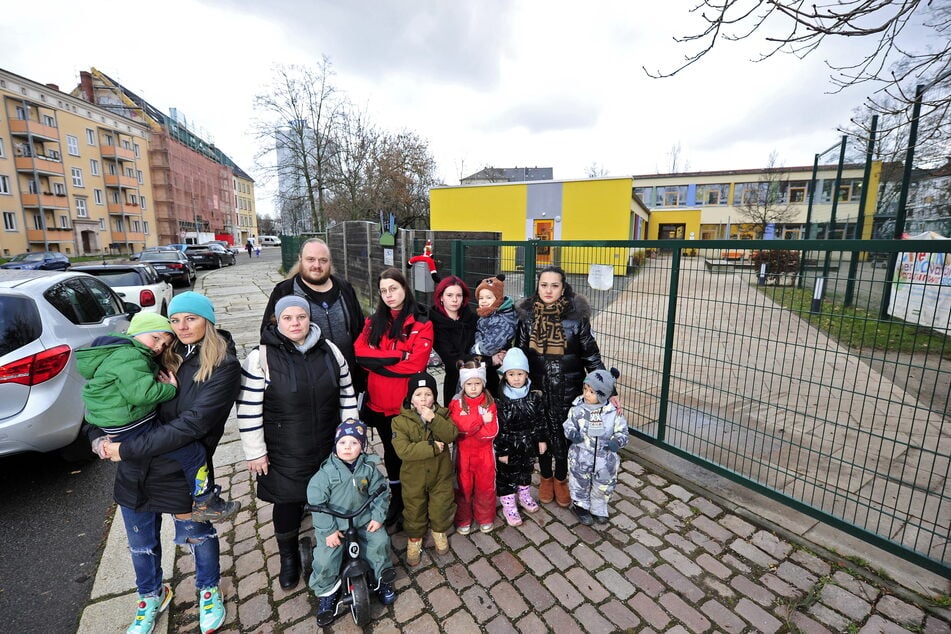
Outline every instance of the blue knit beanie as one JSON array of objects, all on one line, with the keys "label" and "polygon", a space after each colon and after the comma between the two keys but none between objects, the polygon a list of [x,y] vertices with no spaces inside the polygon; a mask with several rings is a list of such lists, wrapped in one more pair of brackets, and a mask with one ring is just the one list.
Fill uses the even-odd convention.
[{"label": "blue knit beanie", "polygon": [[336,428],[334,441],[335,445],[342,438],[348,436],[355,438],[360,444],[362,448],[366,448],[367,440],[367,429],[365,424],[355,419],[349,419],[342,423]]},{"label": "blue knit beanie", "polygon": [[519,348],[511,348],[506,353],[501,366],[501,371],[503,375],[510,370],[521,370],[529,374],[529,366],[527,358],[524,352]]},{"label": "blue knit beanie", "polygon": [[168,313],[170,317],[178,313],[191,313],[202,317],[214,325],[215,319],[214,308],[210,300],[205,296],[195,292],[189,291],[174,296],[168,308]]}]

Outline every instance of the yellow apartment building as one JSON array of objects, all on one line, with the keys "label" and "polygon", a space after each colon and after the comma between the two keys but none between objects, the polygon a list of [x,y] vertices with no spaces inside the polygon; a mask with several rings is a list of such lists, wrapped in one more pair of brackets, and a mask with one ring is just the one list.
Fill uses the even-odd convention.
[{"label": "yellow apartment building", "polygon": [[0,68],[0,95],[3,105],[0,115],[0,213],[3,219],[3,229],[0,233],[0,256],[7,257],[27,251],[61,251],[69,256],[140,251],[146,246],[157,244],[154,213],[151,207],[151,186],[148,156],[149,131],[147,126],[62,92],[54,85],[43,85]]},{"label": "yellow apartment building", "polygon": [[240,247],[244,245],[249,238],[259,235],[257,223],[254,193],[254,181],[243,170],[233,165],[233,177],[235,204],[237,217],[237,224],[235,232],[235,244]]}]

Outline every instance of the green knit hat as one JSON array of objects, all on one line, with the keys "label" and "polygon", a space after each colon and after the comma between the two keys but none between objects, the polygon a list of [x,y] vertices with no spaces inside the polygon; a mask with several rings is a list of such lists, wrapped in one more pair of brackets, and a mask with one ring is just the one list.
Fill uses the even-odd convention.
[{"label": "green knit hat", "polygon": [[173,333],[169,320],[165,317],[156,313],[139,312],[134,315],[127,330],[127,335],[134,336],[141,334],[153,332],[162,332]]}]

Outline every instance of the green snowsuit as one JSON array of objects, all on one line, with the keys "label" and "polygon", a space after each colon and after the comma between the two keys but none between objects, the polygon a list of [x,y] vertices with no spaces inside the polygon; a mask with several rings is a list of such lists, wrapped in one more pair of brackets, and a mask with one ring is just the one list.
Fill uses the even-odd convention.
[{"label": "green snowsuit", "polygon": [[[414,409],[404,407],[392,421],[393,445],[395,451],[403,462],[400,473],[404,506],[403,516],[404,530],[408,538],[419,538],[425,535],[427,528],[431,528],[433,532],[444,533],[452,526],[456,509],[453,490],[454,472],[448,444],[456,440],[458,429],[450,420],[448,408],[436,405],[435,416],[429,424],[425,424]],[[441,452],[434,440],[447,443]]]},{"label": "green snowsuit", "polygon": [[[366,511],[354,518],[354,525],[357,529],[362,556],[373,568],[378,582],[382,572],[392,567],[390,539],[386,529],[382,526],[389,506],[390,494],[385,478],[377,467],[381,459],[375,455],[361,454],[354,463],[352,472],[346,463],[340,460],[335,454],[330,454],[310,481],[307,488],[307,500],[310,505],[324,504],[336,510],[350,512],[360,507],[371,493],[383,488],[386,492],[376,498]],[[340,571],[345,542],[341,539],[341,545],[331,548],[326,545],[326,538],[338,530],[346,532],[349,520],[334,517],[326,513],[312,513],[316,542],[313,553],[314,557],[313,570],[308,584],[317,596],[325,595],[335,589]],[[371,532],[365,530],[372,519],[382,524],[378,530]]]}]

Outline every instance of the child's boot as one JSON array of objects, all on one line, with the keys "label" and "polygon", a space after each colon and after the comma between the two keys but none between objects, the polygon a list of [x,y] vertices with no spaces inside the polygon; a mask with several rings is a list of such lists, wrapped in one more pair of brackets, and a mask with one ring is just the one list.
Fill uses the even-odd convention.
[{"label": "child's boot", "polygon": [[409,538],[407,542],[406,560],[407,566],[414,567],[420,564],[422,547],[422,538]]},{"label": "child's boot", "polygon": [[550,477],[548,478],[542,477],[540,480],[538,498],[543,503],[551,503],[554,499],[554,492],[553,487],[554,483],[554,479]]},{"label": "child's boot", "polygon": [[517,509],[516,496],[514,493],[509,495],[501,496],[500,499],[505,519],[509,526],[520,526],[523,522]]},{"label": "child's boot", "polygon": [[446,555],[449,551],[449,546],[447,536],[445,532],[437,532],[433,531],[432,534],[436,551],[440,555]]},{"label": "child's boot", "polygon": [[145,596],[139,595],[136,614],[132,623],[126,630],[126,634],[151,634],[154,628],[158,615],[168,607],[173,595],[171,588],[168,584],[163,584],[159,595],[155,596]]},{"label": "child's boot", "polygon": [[557,503],[560,507],[567,508],[571,503],[571,499],[567,479],[563,480],[555,479],[553,483],[554,495]]},{"label": "child's boot", "polygon": [[237,501],[225,501],[219,496],[221,487],[216,485],[206,493],[195,497],[193,502],[192,521],[201,522],[220,522],[231,518],[241,509],[241,503]]},{"label": "child's boot", "polygon": [[331,624],[334,620],[336,616],[337,594],[336,589],[327,595],[318,596],[318,608],[316,618],[318,626],[324,627]]},{"label": "child's boot", "polygon": [[520,506],[528,513],[534,513],[539,510],[539,506],[532,497],[530,486],[518,486],[518,501]]},{"label": "child's boot", "polygon": [[395,602],[396,596],[396,592],[393,586],[396,574],[392,567],[382,572],[376,592],[379,600],[381,604],[386,606],[391,605]]}]

